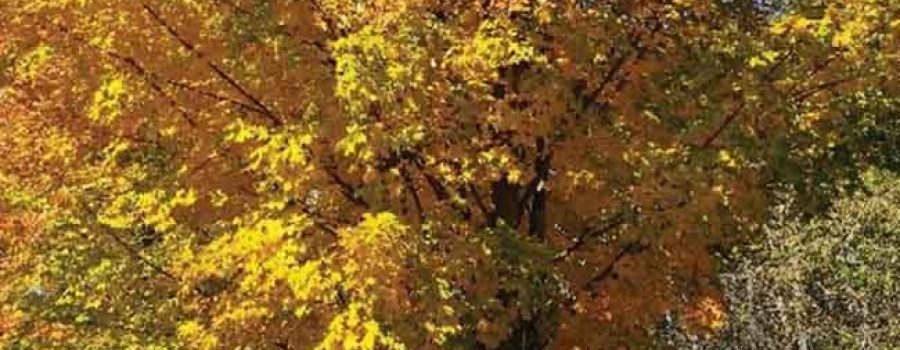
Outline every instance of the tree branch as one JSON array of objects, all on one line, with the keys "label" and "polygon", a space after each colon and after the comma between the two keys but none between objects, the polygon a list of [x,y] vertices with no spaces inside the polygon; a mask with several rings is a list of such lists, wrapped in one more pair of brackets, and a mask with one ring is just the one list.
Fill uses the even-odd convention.
[{"label": "tree branch", "polygon": [[626,223],[626,217],[625,212],[619,212],[608,219],[608,222],[598,227],[583,230],[582,233],[577,236],[574,244],[565,249],[554,257],[554,261],[562,261],[576,251],[585,245],[589,239],[605,234],[617,228]]},{"label": "tree branch", "polygon": [[590,279],[586,285],[586,288],[589,289],[592,296],[596,296],[597,292],[597,288],[601,282],[613,275],[616,266],[626,257],[638,254],[644,251],[649,247],[645,244],[634,242],[627,242],[614,257],[607,266],[600,270],[595,276]]},{"label": "tree branch", "polygon": [[221,68],[211,61],[207,60],[204,54],[182,36],[155,10],[150,6],[142,1],[138,0],[143,8],[157,24],[164,28],[177,42],[196,57],[201,60],[218,76],[245,98],[262,111],[263,115],[267,118],[276,126],[283,126],[283,121],[274,114],[268,107],[263,104],[261,100],[252,94]]}]

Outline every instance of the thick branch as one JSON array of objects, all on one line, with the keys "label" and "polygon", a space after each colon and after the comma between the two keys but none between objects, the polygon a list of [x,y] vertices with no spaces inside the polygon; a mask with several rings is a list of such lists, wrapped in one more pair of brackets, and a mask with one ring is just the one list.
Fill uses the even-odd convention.
[{"label": "thick branch", "polygon": [[406,188],[410,194],[412,198],[417,212],[417,216],[420,223],[425,223],[425,213],[422,202],[418,193],[418,190],[411,175],[405,168],[401,167],[400,171]]},{"label": "thick branch", "polygon": [[546,151],[543,138],[538,139],[538,149],[541,154],[535,163],[534,168],[536,176],[530,185],[531,197],[529,221],[529,232],[532,237],[541,237],[545,231],[546,213],[546,209],[548,198],[546,187],[546,183],[549,181],[551,169],[551,155]]}]

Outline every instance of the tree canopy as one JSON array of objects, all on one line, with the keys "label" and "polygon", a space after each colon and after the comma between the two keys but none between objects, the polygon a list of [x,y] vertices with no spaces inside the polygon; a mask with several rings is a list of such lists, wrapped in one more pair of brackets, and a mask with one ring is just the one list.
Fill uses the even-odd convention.
[{"label": "tree canopy", "polygon": [[809,215],[827,209],[833,196],[858,186],[864,170],[899,166],[897,110],[900,85],[900,3],[889,0],[650,0],[162,0],[3,0],[0,7],[0,183],[0,346],[13,349],[602,349],[648,347],[647,327],[674,313],[694,332],[712,332],[723,328],[725,305],[716,280],[716,254],[757,235],[780,190],[791,189]]}]

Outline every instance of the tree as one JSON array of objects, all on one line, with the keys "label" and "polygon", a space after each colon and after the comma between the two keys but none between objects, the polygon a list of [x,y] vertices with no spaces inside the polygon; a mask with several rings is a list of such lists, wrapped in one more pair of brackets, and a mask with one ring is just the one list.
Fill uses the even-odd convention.
[{"label": "tree", "polygon": [[899,312],[897,303],[898,287],[896,281],[900,273],[896,261],[900,247],[897,210],[898,196],[895,177],[872,187],[873,193],[852,195],[842,199],[826,214],[808,221],[785,217],[789,212],[785,206],[776,221],[770,224],[762,240],[738,254],[733,267],[723,277],[729,305],[729,323],[721,336],[712,341],[681,335],[672,339],[687,349],[893,349],[900,341],[900,325],[895,315]]},{"label": "tree", "polygon": [[[890,161],[876,153],[856,124],[885,131],[881,146],[892,147],[893,128],[882,118],[847,123],[854,111],[877,106],[889,116],[897,90],[897,4],[865,0],[834,2],[810,10],[805,2],[657,1],[455,1],[417,0],[201,1],[9,0],[0,5],[0,36],[3,40],[3,102],[35,116],[76,142],[68,163],[44,171],[66,174],[46,192],[15,183],[28,198],[57,198],[36,242],[26,245],[29,256],[8,280],[2,299],[18,320],[4,341],[16,347],[257,348],[319,349],[484,348],[595,348],[639,345],[646,340],[646,327],[668,312],[716,315],[723,308],[715,283],[714,251],[745,239],[764,221],[773,183],[793,184],[810,207],[826,207],[829,196],[852,184],[861,168]],[[719,327],[715,317],[696,317],[698,327]],[[37,134],[2,134],[19,141]]]}]

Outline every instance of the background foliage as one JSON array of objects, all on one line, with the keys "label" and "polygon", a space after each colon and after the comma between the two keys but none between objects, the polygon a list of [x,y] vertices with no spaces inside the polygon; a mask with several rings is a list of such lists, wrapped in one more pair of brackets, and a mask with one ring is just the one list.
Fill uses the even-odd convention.
[{"label": "background foliage", "polygon": [[849,196],[837,202],[834,207],[821,217],[806,221],[790,218],[787,206],[779,208],[779,218],[768,227],[759,243],[745,248],[734,258],[735,264],[722,278],[728,304],[729,324],[714,342],[679,332],[668,333],[671,342],[685,349],[895,349],[900,342],[900,324],[897,319],[898,307],[898,257],[900,246],[897,179],[872,176],[875,183],[870,183],[872,193]]}]

